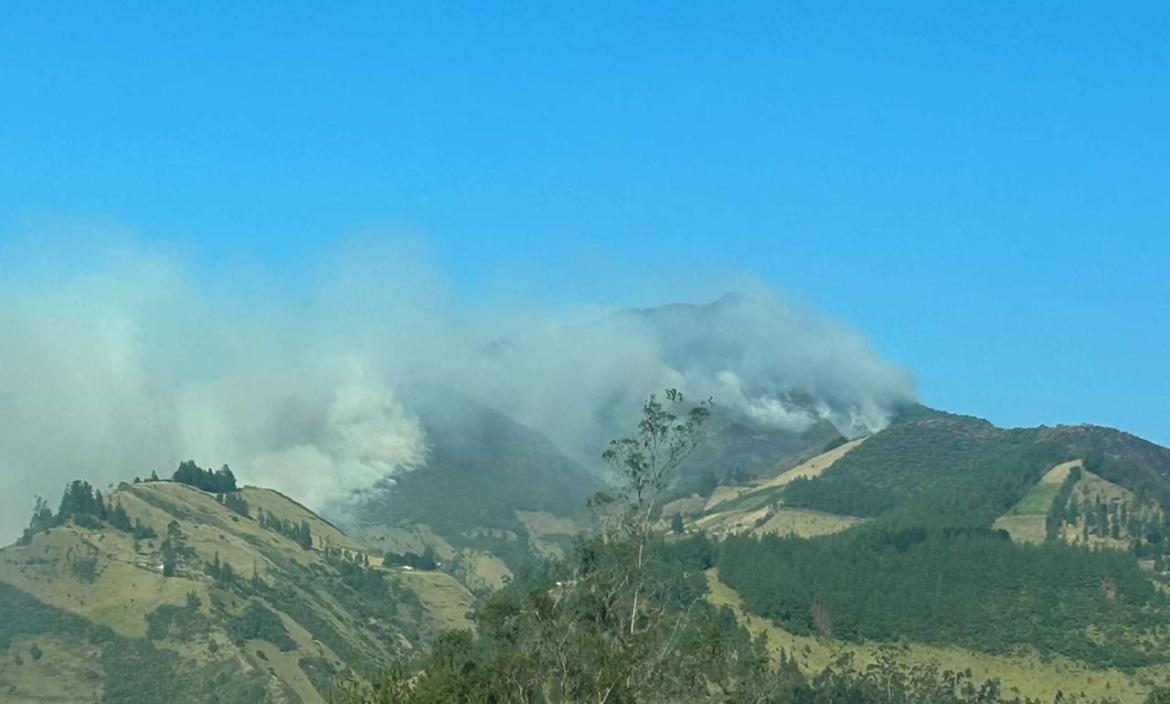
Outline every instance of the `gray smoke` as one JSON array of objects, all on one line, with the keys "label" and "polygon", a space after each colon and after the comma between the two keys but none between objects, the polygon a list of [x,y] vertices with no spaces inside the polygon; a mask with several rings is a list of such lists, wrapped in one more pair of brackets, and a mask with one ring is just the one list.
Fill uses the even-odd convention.
[{"label": "gray smoke", "polygon": [[201,276],[182,257],[124,241],[93,247],[46,267],[46,253],[59,254],[61,246],[0,252],[4,275],[0,296],[0,543],[13,538],[25,524],[34,494],[55,500],[66,480],[83,477],[100,486],[156,471],[168,475],[183,458],[214,466],[227,462],[244,481],[277,488],[314,507],[339,501],[384,477],[426,466],[427,442],[423,427],[394,392],[401,384],[443,382],[540,430],[573,456],[590,462],[613,431],[629,422],[647,392],[673,385],[696,397],[708,396],[764,426],[799,430],[818,418],[829,418],[850,435],[883,427],[891,406],[914,398],[910,376],[880,360],[859,335],[813,311],[795,309],[764,289],[706,306],[680,306],[642,311],[533,313],[461,305],[422,259],[401,249],[354,247],[331,256],[309,280],[295,286],[267,282],[258,270],[234,272],[229,278]]}]

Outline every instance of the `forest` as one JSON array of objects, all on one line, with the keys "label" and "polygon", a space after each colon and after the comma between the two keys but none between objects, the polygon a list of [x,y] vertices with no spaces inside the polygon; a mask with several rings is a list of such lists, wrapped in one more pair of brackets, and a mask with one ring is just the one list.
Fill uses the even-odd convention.
[{"label": "forest", "polygon": [[1027,647],[1122,668],[1167,661],[1166,645],[1170,643],[1170,602],[1138,567],[1132,555],[1114,550],[1089,550],[1051,542],[1037,546],[1014,544],[1000,533],[984,530],[927,531],[923,528],[887,531],[877,530],[810,540],[789,537],[731,538],[720,547],[718,561],[720,577],[740,594],[749,610],[771,618],[795,633],[829,635],[848,640],[909,640],[965,647],[992,653],[1007,653]]},{"label": "forest", "polygon": [[939,418],[897,424],[867,439],[862,447],[839,460],[830,471],[816,478],[793,481],[782,495],[786,505],[845,515],[871,517],[897,512],[897,517],[888,517],[906,525],[986,527],[1007,510],[1052,466],[1067,457],[1067,450],[1060,445],[1039,441],[1034,430],[1000,430],[986,422],[941,413]]}]

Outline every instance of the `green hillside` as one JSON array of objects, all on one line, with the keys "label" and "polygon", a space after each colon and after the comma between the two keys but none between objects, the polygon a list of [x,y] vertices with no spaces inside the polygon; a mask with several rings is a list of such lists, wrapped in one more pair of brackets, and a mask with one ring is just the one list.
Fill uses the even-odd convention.
[{"label": "green hillside", "polygon": [[[360,546],[329,523],[278,492],[249,487],[218,496],[178,482],[151,481],[120,486],[102,497],[80,482],[71,486],[50,524],[40,525],[18,544],[0,550],[0,693],[5,701],[202,702],[320,702],[337,675],[350,670],[369,671],[409,656],[429,634],[460,621],[440,609],[432,595],[438,587],[384,570],[366,556]],[[467,591],[441,573],[455,591]]]},{"label": "green hillside", "polygon": [[601,480],[567,457],[541,434],[460,394],[436,385],[411,388],[404,397],[419,417],[427,433],[430,451],[426,466],[398,476],[367,492],[348,518],[362,530],[377,535],[380,527],[404,527],[414,531],[423,526],[453,548],[488,552],[517,567],[537,552],[541,541],[550,539],[567,547],[568,535],[537,534],[523,518],[526,513],[541,513],[575,522],[579,529],[587,526],[589,518],[585,510],[587,498],[604,486]]},{"label": "green hillside", "polygon": [[901,515],[916,514],[916,520],[932,520],[928,514],[946,522],[961,521],[964,525],[986,526],[1017,502],[1047,469],[1067,456],[1068,450],[1055,443],[1041,442],[1035,430],[1003,430],[983,421],[948,415],[898,423],[875,435],[819,477],[793,482],[783,494],[788,505],[854,516],[879,516],[897,509]]},{"label": "green hillside", "polygon": [[[717,562],[722,580],[739,593],[747,610],[768,617],[791,633],[831,637],[847,642],[917,642],[1003,655],[1023,651],[1057,654],[1098,667],[1130,668],[1168,664],[1170,604],[1163,581],[1162,536],[1167,534],[1166,510],[1157,503],[1169,457],[1160,448],[1106,429],[999,429],[984,421],[919,408],[870,438],[817,475],[793,480],[774,489],[753,489],[720,505],[694,523],[700,529],[755,506],[770,506],[771,515],[799,509],[868,519],[833,535],[805,538],[789,535],[747,537],[758,530],[740,531],[722,544]],[[1077,454],[1088,448],[1091,467],[1129,484],[1129,488],[1082,469]]]}]

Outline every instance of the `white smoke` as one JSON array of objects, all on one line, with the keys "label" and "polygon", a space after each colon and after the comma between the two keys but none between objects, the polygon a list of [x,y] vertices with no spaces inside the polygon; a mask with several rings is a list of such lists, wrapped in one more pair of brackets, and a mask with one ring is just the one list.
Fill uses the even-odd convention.
[{"label": "white smoke", "polygon": [[[799,429],[821,416],[852,433],[884,426],[891,405],[914,398],[908,375],[880,360],[857,334],[813,312],[794,310],[764,290],[706,307],[680,307],[655,313],[535,313],[459,304],[422,257],[399,250],[354,246],[327,259],[313,277],[295,286],[268,283],[257,271],[214,277],[198,273],[186,259],[126,240],[88,247],[78,239],[76,256],[60,257],[62,246],[0,250],[0,543],[14,537],[26,521],[34,493],[54,500],[67,480],[83,477],[100,486],[156,472],[166,476],[184,458],[213,468],[227,462],[243,481],[277,488],[314,508],[336,502],[388,475],[425,466],[428,445],[423,427],[394,392],[404,384],[439,381],[542,431],[577,459],[591,460],[614,431],[626,427],[647,393],[670,386],[716,401],[768,427]],[[39,263],[36,275],[19,275]],[[44,266],[49,252],[59,263]]]},{"label": "white smoke", "polygon": [[707,306],[676,305],[641,313],[663,344],[663,359],[684,372],[686,386],[694,395],[712,396],[763,426],[800,432],[819,419],[831,420],[845,435],[867,434],[886,427],[892,407],[914,400],[914,382],[908,373],[880,359],[861,335],[821,313],[786,302],[769,290],[755,285],[748,293],[728,295]]}]

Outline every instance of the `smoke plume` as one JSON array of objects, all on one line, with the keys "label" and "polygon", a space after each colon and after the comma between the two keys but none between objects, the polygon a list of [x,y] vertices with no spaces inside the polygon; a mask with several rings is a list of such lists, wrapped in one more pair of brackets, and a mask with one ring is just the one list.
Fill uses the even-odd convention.
[{"label": "smoke plume", "polygon": [[208,467],[228,463],[242,480],[279,489],[315,508],[341,500],[389,475],[425,469],[428,449],[425,429],[394,391],[419,381],[446,384],[543,432],[571,456],[591,463],[614,430],[627,426],[646,394],[669,385],[716,402],[766,427],[798,430],[824,417],[850,435],[884,426],[891,406],[914,398],[913,382],[905,372],[880,360],[859,335],[813,311],[797,309],[763,288],[700,306],[676,305],[652,309],[546,313],[464,306],[419,258],[399,251],[343,250],[297,285],[270,282],[254,271],[212,280],[179,255],[124,242],[97,247],[46,267],[44,251],[0,252],[6,275],[0,293],[0,543],[13,539],[24,525],[35,494],[55,500],[67,479],[84,478],[101,487],[155,471],[164,476],[188,457]]}]

